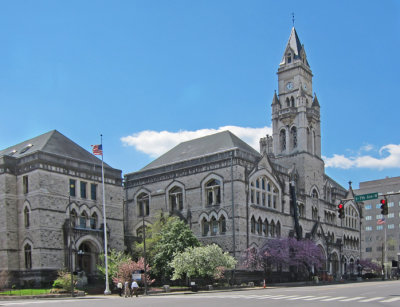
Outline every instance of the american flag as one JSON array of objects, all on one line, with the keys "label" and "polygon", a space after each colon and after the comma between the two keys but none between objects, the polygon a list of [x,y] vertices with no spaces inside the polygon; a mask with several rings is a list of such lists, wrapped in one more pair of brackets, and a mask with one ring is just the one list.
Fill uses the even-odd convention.
[{"label": "american flag", "polygon": [[92,147],[92,151],[94,155],[103,155],[102,144],[98,145],[91,145]]},{"label": "american flag", "polygon": [[380,225],[387,223],[385,222],[385,218],[383,216],[382,218],[377,220],[377,224]]}]

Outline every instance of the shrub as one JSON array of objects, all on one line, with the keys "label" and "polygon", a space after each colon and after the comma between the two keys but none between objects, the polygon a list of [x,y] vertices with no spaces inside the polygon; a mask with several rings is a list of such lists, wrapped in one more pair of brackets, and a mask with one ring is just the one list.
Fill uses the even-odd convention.
[{"label": "shrub", "polygon": [[[58,278],[54,281],[53,286],[55,288],[62,289],[66,291],[71,291],[71,274],[68,272],[61,270],[59,271],[58,272]],[[74,282],[75,284],[75,281]]]}]

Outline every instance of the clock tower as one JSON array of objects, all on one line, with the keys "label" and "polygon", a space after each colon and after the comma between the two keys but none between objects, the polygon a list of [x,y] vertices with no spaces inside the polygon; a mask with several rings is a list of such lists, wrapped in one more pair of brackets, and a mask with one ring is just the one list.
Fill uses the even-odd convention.
[{"label": "clock tower", "polygon": [[[305,177],[310,176],[316,178],[324,175],[324,163],[321,156],[320,106],[316,96],[312,91],[312,79],[313,75],[309,65],[304,47],[301,43],[294,27],[293,27],[287,44],[277,73],[278,77],[278,94],[275,92],[272,103],[273,154],[277,163],[289,168],[295,167],[300,176]],[[311,169],[314,174],[311,174]]]}]

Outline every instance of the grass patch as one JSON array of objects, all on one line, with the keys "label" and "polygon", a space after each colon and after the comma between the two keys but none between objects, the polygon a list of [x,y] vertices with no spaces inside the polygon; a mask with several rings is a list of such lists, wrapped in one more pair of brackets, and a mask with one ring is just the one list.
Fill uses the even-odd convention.
[{"label": "grass patch", "polygon": [[16,290],[12,290],[2,291],[1,290],[0,295],[6,296],[4,295],[18,296],[22,296],[37,295],[46,294],[50,293],[51,289],[18,289]]}]

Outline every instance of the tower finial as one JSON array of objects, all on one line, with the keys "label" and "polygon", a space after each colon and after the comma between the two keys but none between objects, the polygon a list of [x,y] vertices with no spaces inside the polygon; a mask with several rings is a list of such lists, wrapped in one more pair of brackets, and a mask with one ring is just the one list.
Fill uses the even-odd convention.
[{"label": "tower finial", "polygon": [[293,26],[294,28],[295,20],[294,13],[292,13],[292,20]]}]

